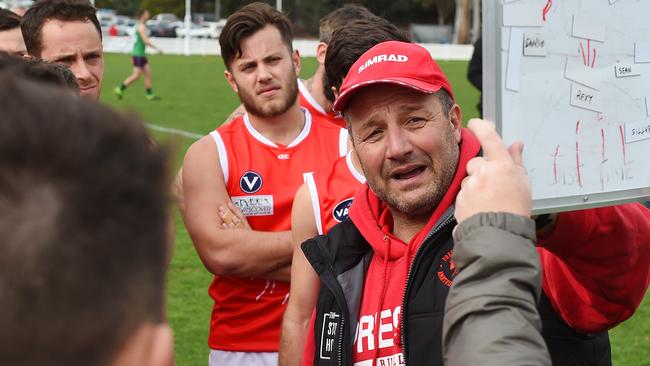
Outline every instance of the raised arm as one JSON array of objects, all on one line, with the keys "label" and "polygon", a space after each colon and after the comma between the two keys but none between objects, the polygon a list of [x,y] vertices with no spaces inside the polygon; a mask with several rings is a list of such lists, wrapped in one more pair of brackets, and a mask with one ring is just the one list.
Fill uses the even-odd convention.
[{"label": "raised arm", "polygon": [[551,364],[549,355],[541,333],[541,322],[536,305],[540,298],[541,266],[534,245],[535,235],[535,223],[530,219],[531,205],[531,192],[521,158],[522,145],[518,143],[507,149],[492,126],[481,120],[472,119],[468,126],[479,140],[485,156],[472,159],[467,165],[467,176],[463,181],[457,197],[455,215],[459,224],[454,231],[454,248],[453,259],[459,274],[455,276],[447,298],[443,326],[443,357],[446,365],[533,365],[546,366]]},{"label": "raised arm", "polygon": [[236,228],[223,228],[219,211],[219,207],[226,207],[230,199],[227,192],[216,147],[212,139],[208,135],[192,145],[186,155],[183,165],[182,175],[183,193],[185,200],[185,223],[197,251],[205,267],[215,275],[230,275],[246,277],[263,277],[285,267],[291,262],[292,250],[291,235],[290,231],[276,232],[266,232]]},{"label": "raised arm", "polygon": [[306,340],[308,336],[309,324],[315,305],[320,284],[318,277],[300,249],[302,242],[319,234],[316,225],[310,196],[306,183],[297,191],[294,201],[292,211],[292,234],[294,247],[291,274],[291,285],[289,301],[283,319],[279,357],[279,365],[284,366],[300,365]]}]

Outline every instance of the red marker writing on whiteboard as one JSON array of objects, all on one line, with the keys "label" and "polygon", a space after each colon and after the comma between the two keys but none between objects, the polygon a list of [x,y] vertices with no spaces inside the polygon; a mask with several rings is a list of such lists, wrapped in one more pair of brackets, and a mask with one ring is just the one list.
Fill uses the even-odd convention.
[{"label": "red marker writing on whiteboard", "polygon": [[550,10],[551,10],[552,4],[552,0],[548,0],[547,3],[544,8],[542,13],[543,17],[543,21],[546,21],[547,19],[547,15]]}]

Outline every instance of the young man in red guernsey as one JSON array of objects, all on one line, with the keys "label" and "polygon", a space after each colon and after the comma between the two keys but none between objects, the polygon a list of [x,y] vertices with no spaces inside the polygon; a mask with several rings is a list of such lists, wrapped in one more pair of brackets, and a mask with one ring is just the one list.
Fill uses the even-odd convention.
[{"label": "young man in red guernsey", "polygon": [[[304,81],[300,79],[297,80],[299,91],[298,97],[300,105],[308,110],[311,114],[328,120],[344,128],[346,127],[345,121],[339,114],[332,111],[332,105],[334,97],[325,77],[325,61],[326,53],[334,31],[340,28],[345,27],[351,22],[358,20],[367,20],[376,18],[375,15],[363,6],[355,4],[346,4],[324,16],[320,21],[319,32],[319,40],[316,51],[316,59],[318,63],[318,67],[312,76]],[[241,105],[234,110],[224,122],[226,124],[246,112],[245,107]]]},{"label": "young man in red guernsey", "polygon": [[[461,113],[447,79],[426,50],[416,45],[398,42],[383,42],[367,52],[352,66],[333,108],[343,112],[349,125],[354,148],[368,182],[355,197],[349,220],[332,228],[327,235],[305,242],[301,248],[321,279],[311,346],[306,352],[306,363],[318,365],[340,364],[347,365],[443,365],[442,326],[447,294],[457,269],[453,259],[454,202],[466,175],[467,163],[479,153],[480,145],[472,134],[461,128]],[[537,243],[543,269],[542,296],[539,311],[543,324],[543,336],[555,364],[609,364],[609,347],[606,331],[631,316],[642,299],[650,280],[648,243],[643,241],[650,233],[650,214],[640,204],[625,205],[564,213],[554,216]]]},{"label": "young man in red guernsey", "polygon": [[[299,55],[293,50],[291,25],[286,17],[267,4],[254,3],[244,7],[230,16],[220,36],[221,51],[227,68],[225,75],[233,90],[237,92],[248,113],[198,141],[188,150],[183,167],[183,185],[186,202],[185,221],[195,247],[205,266],[215,277],[209,292],[215,303],[212,314],[209,343],[210,349],[210,365],[276,365],[281,319],[288,297],[292,248],[290,228],[290,212],[294,194],[303,181],[303,174],[334,162],[338,157],[347,154],[346,131],[338,126],[313,116],[298,106],[296,80],[300,65]],[[244,228],[225,228],[220,215],[229,209],[244,214]]]},{"label": "young man in red guernsey", "polygon": [[[282,366],[297,365],[301,362],[305,343],[310,335],[308,331],[319,286],[318,277],[308,262],[300,249],[300,243],[317,235],[326,233],[332,227],[348,218],[348,211],[356,193],[366,181],[356,155],[351,151],[346,157],[339,158],[333,166],[310,173],[305,178],[305,183],[296,194],[292,211],[292,232],[294,247],[292,267],[291,293],[283,321],[280,354],[280,362]],[[340,86],[349,69],[359,56],[376,44],[384,41],[395,40],[408,41],[408,37],[391,23],[382,18],[375,16],[371,19],[358,19],[336,29],[331,35],[325,65],[327,76],[323,84],[329,89],[328,98],[334,99],[334,93]]]},{"label": "young man in red guernsey", "polygon": [[[324,119],[345,128],[345,121],[339,114],[332,111],[332,103],[334,99],[330,86],[326,84],[324,61],[326,53],[334,31],[347,25],[354,20],[378,18],[365,7],[354,4],[346,4],[323,17],[320,22],[319,34],[320,40],[317,46],[316,55],[318,66],[313,75],[306,80],[297,79],[298,87],[298,97],[300,106],[308,110],[311,115]],[[185,208],[182,185],[182,169],[176,176],[173,187],[173,193],[178,207],[182,212]],[[238,117],[243,116],[247,111],[242,103],[231,113],[221,125],[226,125]]]}]

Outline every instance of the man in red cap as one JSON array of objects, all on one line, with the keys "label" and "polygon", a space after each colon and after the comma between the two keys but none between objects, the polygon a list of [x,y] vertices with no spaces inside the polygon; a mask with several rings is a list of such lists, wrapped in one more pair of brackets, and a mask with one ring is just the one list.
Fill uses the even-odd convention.
[{"label": "man in red cap", "polygon": [[[543,271],[541,296],[537,289],[540,275],[533,265],[502,264],[513,268],[512,281],[504,283],[514,292],[506,293],[491,280],[495,272],[503,268],[484,266],[477,278],[485,278],[485,287],[463,287],[462,298],[484,297],[486,312],[474,312],[468,321],[454,310],[451,327],[445,315],[447,295],[459,268],[452,255],[455,245],[452,233],[482,229],[479,241],[502,244],[503,253],[491,258],[507,257],[518,243],[535,238],[530,217],[530,196],[512,183],[522,169],[500,169],[521,164],[522,144],[511,146],[507,164],[486,137],[484,125],[473,123],[476,135],[461,127],[461,112],[447,78],[424,48],[410,43],[382,42],[363,54],[350,69],[333,108],[345,116],[351,138],[367,181],[355,198],[347,220],[332,228],[327,234],[305,242],[301,249],[320,277],[321,285],[315,311],[314,340],[303,363],[319,365],[443,365],[443,319],[452,335],[459,324],[477,325],[466,344],[445,340],[446,350],[465,350],[470,355],[484,355],[486,359],[459,357],[471,364],[547,364],[547,345],[556,364],[573,364],[558,351],[559,342],[570,348],[600,365],[610,354],[597,355],[595,351],[609,353],[606,330],[630,317],[642,299],[650,279],[648,249],[641,239],[650,233],[650,213],[638,204],[625,205],[565,213],[553,216],[536,244]],[[514,306],[539,302],[539,308],[510,311]],[[544,324],[544,340],[540,336],[540,313]],[[476,320],[491,316],[495,321],[487,323]],[[590,347],[596,342],[607,342],[606,346]],[[460,270],[469,263],[465,254]],[[491,172],[491,181],[485,180],[485,171]],[[485,289],[494,288],[491,299]],[[477,157],[483,144],[484,157]],[[496,195],[494,188],[506,188]],[[521,334],[529,336],[523,343]]]}]

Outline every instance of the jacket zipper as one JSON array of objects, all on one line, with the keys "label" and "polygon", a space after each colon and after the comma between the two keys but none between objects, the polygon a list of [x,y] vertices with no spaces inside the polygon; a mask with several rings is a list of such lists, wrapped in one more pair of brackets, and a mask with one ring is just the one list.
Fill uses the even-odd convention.
[{"label": "jacket zipper", "polygon": [[402,305],[402,322],[401,326],[402,330],[401,332],[402,352],[405,364],[408,365],[407,347],[408,347],[406,340],[406,331],[407,323],[406,319],[407,309],[407,297],[412,275],[416,261],[419,255],[426,246],[428,240],[443,229],[452,222],[456,222],[453,214],[439,225],[427,235],[416,252],[410,265],[406,281],[406,285],[403,296]]},{"label": "jacket zipper", "polygon": [[342,357],[343,351],[343,336],[345,320],[343,316],[343,314],[341,314],[341,319],[339,332],[338,353],[337,351],[338,359],[338,365],[341,366],[343,365]]}]

